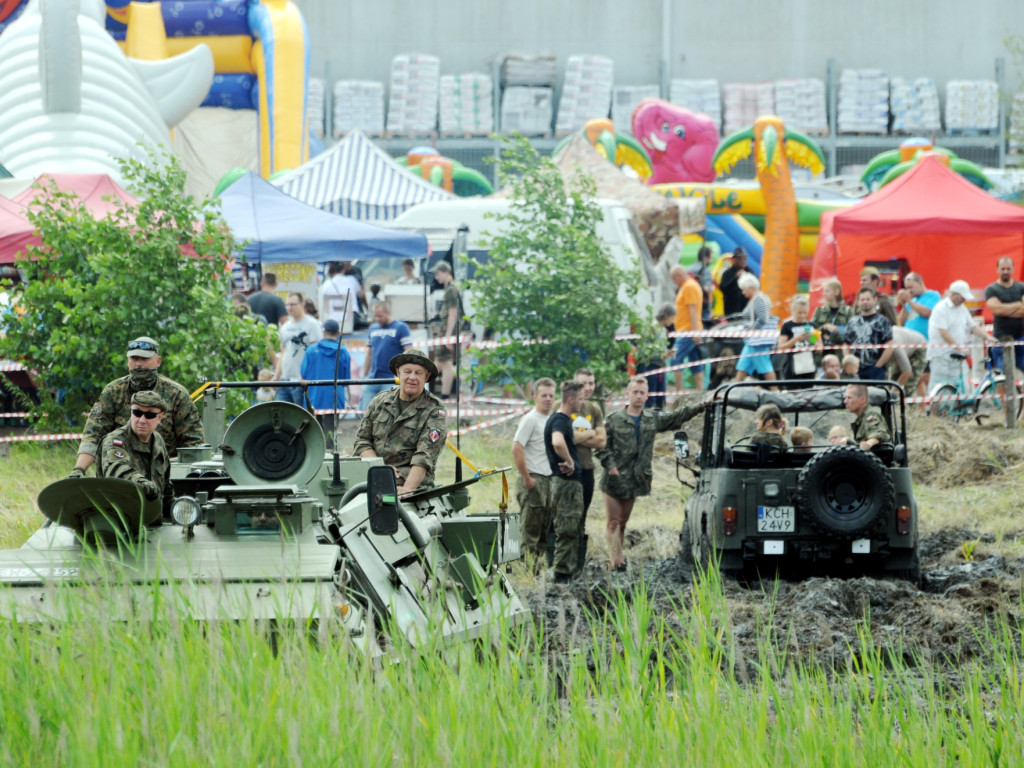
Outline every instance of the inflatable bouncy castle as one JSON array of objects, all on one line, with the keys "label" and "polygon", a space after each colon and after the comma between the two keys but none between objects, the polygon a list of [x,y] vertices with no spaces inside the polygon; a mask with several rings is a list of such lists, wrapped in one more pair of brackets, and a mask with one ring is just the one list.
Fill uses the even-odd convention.
[{"label": "inflatable bouncy castle", "polygon": [[[105,27],[131,60],[155,60],[171,58],[204,45],[213,53],[214,77],[201,105],[256,110],[259,118],[260,172],[266,178],[278,170],[297,167],[310,158],[305,119],[309,48],[305,23],[296,5],[288,0],[168,0],[162,3],[151,0],[108,0],[105,6]],[[6,29],[40,0],[0,0],[0,41]],[[82,13],[88,16],[104,7],[102,0],[81,0]]]}]

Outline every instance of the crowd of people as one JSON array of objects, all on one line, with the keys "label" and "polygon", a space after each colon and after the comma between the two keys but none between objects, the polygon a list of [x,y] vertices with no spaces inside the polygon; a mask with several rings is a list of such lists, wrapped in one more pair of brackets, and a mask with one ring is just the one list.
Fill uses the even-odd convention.
[{"label": "crowd of people", "polygon": [[[926,397],[930,387],[941,382],[955,385],[970,378],[965,363],[973,336],[983,339],[990,345],[992,368],[1003,369],[1001,341],[1014,340],[1018,370],[1024,359],[1024,283],[1013,280],[1014,264],[1011,257],[998,258],[998,279],[986,287],[983,299],[995,318],[991,333],[965,305],[978,300],[965,280],[953,280],[944,295],[927,287],[921,274],[912,271],[902,277],[902,286],[890,294],[882,292],[881,273],[873,266],[863,267],[852,306],[844,301],[844,286],[835,278],[822,284],[822,302],[812,310],[809,297],[802,293],[788,299],[790,314],[780,325],[776,310],[782,303],[762,292],[758,278],[747,268],[747,256],[739,247],[719,283],[726,318],[743,318],[743,331],[757,332],[746,337],[736,363],[736,381],[756,377],[764,381],[814,379],[892,380],[902,385],[909,396]],[[674,304],[664,304],[655,319],[668,333],[702,331],[714,321],[708,310],[707,256],[702,253],[690,271],[675,265],[669,273],[678,288]],[[683,369],[690,370],[695,390],[703,389],[705,361],[709,356],[699,334],[675,336],[668,365],[674,369],[676,396],[682,391]],[[663,372],[649,375],[649,385],[660,393],[665,387]]]},{"label": "crowd of people", "polygon": [[[890,439],[889,428],[878,409],[868,404],[867,382],[891,378],[913,391],[931,381],[956,381],[963,376],[963,358],[973,334],[995,345],[997,336],[1024,342],[1024,283],[1014,280],[1012,259],[998,260],[998,279],[985,289],[985,299],[995,318],[994,334],[976,322],[964,303],[975,298],[966,281],[953,281],[943,298],[912,271],[892,298],[878,293],[879,272],[870,266],[863,269],[855,308],[843,303],[843,287],[836,279],[825,282],[822,304],[811,313],[807,296],[796,296],[776,340],[748,339],[740,355],[736,379],[758,376],[770,384],[777,378],[770,352],[783,352],[785,379],[850,379],[843,402],[854,418],[849,430],[836,426],[829,435],[829,443],[855,445],[867,450]],[[533,384],[533,409],[521,419],[510,447],[517,473],[516,494],[523,516],[524,551],[540,565],[551,547],[555,581],[569,581],[577,574],[587,514],[597,487],[603,496],[609,569],[624,571],[623,537],[637,498],[651,493],[654,435],[677,428],[705,410],[711,398],[687,406],[678,399],[672,411],[650,407],[648,377],[635,375],[625,390],[626,406],[607,415],[593,397],[596,385],[593,372],[583,367],[557,388],[552,378],[540,378]],[[374,302],[362,376],[378,382],[364,386],[353,456],[381,458],[394,469],[400,496],[430,487],[447,434],[445,398],[454,386],[446,372],[456,346],[451,339],[461,328],[461,296],[447,263],[441,262],[433,274],[445,291],[439,314],[445,342],[434,359],[412,346],[409,326],[392,318],[387,302]],[[147,498],[172,500],[168,463],[180,448],[204,443],[201,419],[185,388],[159,374],[160,348],[157,340],[143,335],[127,344],[128,374],[108,384],[90,412],[71,477],[83,477],[95,462],[98,475],[135,481]],[[245,299],[250,311],[279,326],[280,347],[260,377],[265,383],[298,382],[259,389],[255,397],[307,405],[329,412],[344,407],[344,391],[331,385],[305,386],[305,382],[335,379],[350,366],[349,352],[341,342],[353,305],[358,312],[365,299],[355,267],[332,264],[327,285],[311,314],[302,294],[276,295],[274,274],[264,273],[260,291]],[[678,288],[676,303],[660,310],[657,320],[669,330],[701,330],[710,317],[705,253],[692,273],[675,266],[670,273]],[[750,330],[773,329],[772,305],[739,253],[728,283],[733,308],[740,299]],[[812,450],[810,430],[795,428],[787,441],[787,424],[778,406],[768,404],[755,413],[756,431],[750,441],[783,449]],[[701,359],[693,336],[679,336],[672,346],[673,361],[694,363]],[[318,416],[329,441],[335,439],[334,415]],[[1017,365],[1024,368],[1024,347],[1016,346]],[[437,395],[427,385],[436,378],[442,383]],[[603,469],[599,484],[594,476],[597,464]]]}]

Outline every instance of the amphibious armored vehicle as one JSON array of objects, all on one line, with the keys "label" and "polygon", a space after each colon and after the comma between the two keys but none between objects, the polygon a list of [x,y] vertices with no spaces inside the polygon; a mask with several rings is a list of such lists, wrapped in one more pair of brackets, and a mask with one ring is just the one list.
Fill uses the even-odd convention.
[{"label": "amphibious armored vehicle", "polygon": [[299,406],[282,402],[262,403],[246,410],[223,430],[225,390],[214,386],[204,391],[204,424],[210,445],[181,449],[171,468],[176,497],[169,516],[126,481],[92,478],[60,480],[41,491],[38,504],[49,520],[19,549],[0,551],[0,615],[24,621],[60,620],[103,584],[102,609],[113,618],[146,613],[158,601],[182,617],[203,620],[273,619],[337,626],[358,645],[376,653],[382,630],[405,637],[414,647],[441,636],[442,642],[468,640],[524,620],[529,614],[499,566],[519,557],[519,515],[503,511],[487,515],[467,514],[468,489],[478,478],[397,498],[394,472],[379,459],[364,459],[327,454],[325,436],[315,417]]}]

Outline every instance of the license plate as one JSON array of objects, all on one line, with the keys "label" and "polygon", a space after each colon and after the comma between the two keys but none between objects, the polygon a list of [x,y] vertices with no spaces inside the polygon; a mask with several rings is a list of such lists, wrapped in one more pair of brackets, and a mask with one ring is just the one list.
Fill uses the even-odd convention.
[{"label": "license plate", "polygon": [[757,528],[758,533],[795,533],[795,506],[758,506],[757,511],[758,515]]}]

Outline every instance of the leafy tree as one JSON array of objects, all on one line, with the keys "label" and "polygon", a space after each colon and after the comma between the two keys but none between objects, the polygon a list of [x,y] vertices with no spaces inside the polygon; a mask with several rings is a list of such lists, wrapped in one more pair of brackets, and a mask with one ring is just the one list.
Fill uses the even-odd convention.
[{"label": "leafy tree", "polygon": [[[617,389],[627,380],[625,362],[635,342],[614,338],[624,328],[652,327],[653,319],[640,317],[629,306],[644,281],[638,266],[633,270],[620,269],[596,232],[602,217],[593,180],[581,172],[568,187],[554,164],[535,150],[525,138],[506,139],[501,153],[498,174],[501,187],[511,185],[510,212],[495,217],[500,224],[487,260],[474,260],[476,320],[493,331],[497,339],[541,340],[545,343],[508,343],[481,365],[481,375],[490,380],[508,376],[518,383],[547,375],[559,381],[571,378],[576,369],[584,365],[594,371],[597,380]],[[640,354],[654,357],[649,349]]]},{"label": "leafy tree", "polygon": [[149,335],[161,344],[161,372],[193,392],[203,380],[250,380],[276,341],[272,330],[234,314],[226,298],[231,290],[230,263],[236,244],[211,201],[198,202],[184,192],[185,174],[174,158],[166,157],[163,167],[148,167],[134,160],[121,166],[130,191],[142,202],[120,207],[96,220],[77,197],[50,186],[28,212],[39,233],[42,246],[29,248],[18,265],[28,279],[12,288],[20,322],[10,324],[0,344],[0,356],[21,361],[38,372],[42,399],[34,414],[46,427],[79,422],[106,383],[127,373],[126,344],[137,336]]}]

